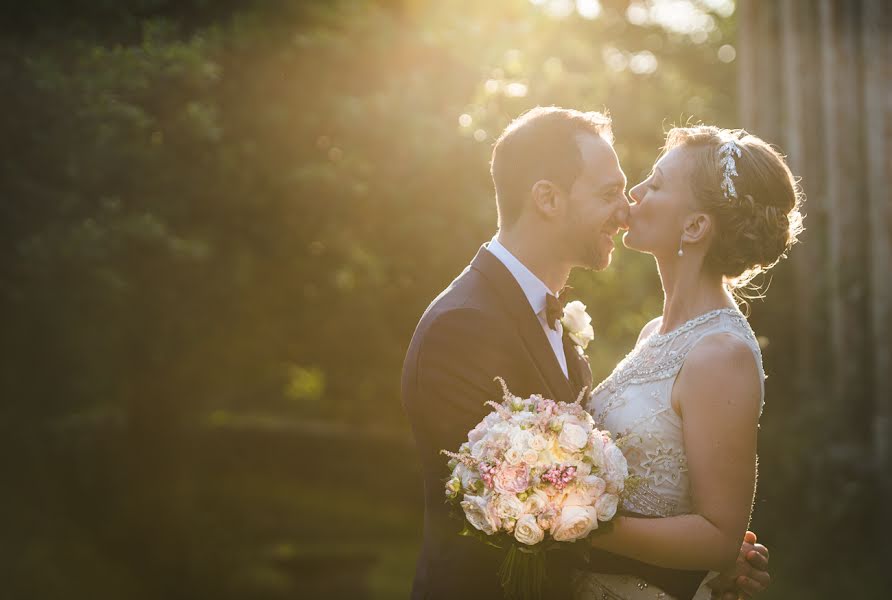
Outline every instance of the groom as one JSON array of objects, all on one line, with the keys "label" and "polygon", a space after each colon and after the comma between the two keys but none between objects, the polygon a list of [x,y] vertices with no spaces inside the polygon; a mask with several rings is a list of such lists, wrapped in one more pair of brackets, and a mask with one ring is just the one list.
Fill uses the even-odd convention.
[{"label": "groom", "polygon": [[[497,572],[504,552],[457,533],[462,525],[449,517],[443,483],[448,471],[440,449],[457,450],[471,429],[489,412],[483,403],[500,397],[493,377],[503,377],[514,394],[523,397],[538,393],[557,401],[572,402],[584,387],[591,389],[592,377],[588,362],[565,333],[559,320],[562,303],[556,298],[575,266],[602,271],[609,265],[616,235],[626,224],[629,207],[625,194],[626,180],[614,151],[610,119],[602,114],[539,106],[510,123],[494,146],[491,165],[499,218],[499,233],[480,249],[470,265],[428,307],[416,329],[405,360],[402,377],[402,398],[412,428],[423,472],[425,505],[424,538],[412,591],[412,599],[495,599],[503,597]],[[594,550],[589,560],[593,571],[635,574],[679,598],[690,598],[706,573],[664,569]],[[739,591],[744,595],[760,591],[768,584],[767,558],[753,550],[752,539],[742,547],[737,574],[748,575]],[[547,598],[569,597],[568,574],[571,567],[569,555],[551,553]]]}]

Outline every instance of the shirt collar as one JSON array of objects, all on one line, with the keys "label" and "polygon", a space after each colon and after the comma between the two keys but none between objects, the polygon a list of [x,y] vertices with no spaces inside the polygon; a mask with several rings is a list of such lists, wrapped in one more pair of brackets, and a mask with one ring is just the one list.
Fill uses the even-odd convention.
[{"label": "shirt collar", "polygon": [[487,246],[487,250],[502,262],[519,284],[527,299],[533,311],[537,315],[545,310],[546,304],[546,294],[553,295],[549,287],[535,275],[518,259],[499,242],[496,234]]}]

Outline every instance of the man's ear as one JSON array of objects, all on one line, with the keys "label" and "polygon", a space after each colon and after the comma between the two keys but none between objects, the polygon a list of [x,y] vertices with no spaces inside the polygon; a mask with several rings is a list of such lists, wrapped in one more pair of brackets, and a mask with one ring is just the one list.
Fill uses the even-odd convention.
[{"label": "man's ear", "polygon": [[560,191],[552,181],[546,180],[539,180],[532,185],[531,194],[534,210],[543,217],[552,218],[559,214],[561,207],[559,195]]},{"label": "man's ear", "polygon": [[713,222],[711,216],[705,213],[695,213],[686,218],[683,233],[683,240],[687,243],[696,243],[704,241],[712,234],[713,228]]}]

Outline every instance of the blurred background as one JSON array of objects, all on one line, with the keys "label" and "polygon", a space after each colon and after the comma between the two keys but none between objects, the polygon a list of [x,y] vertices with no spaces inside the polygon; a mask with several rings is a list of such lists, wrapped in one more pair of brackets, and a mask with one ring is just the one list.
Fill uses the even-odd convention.
[{"label": "blurred background", "polygon": [[[883,179],[889,167],[888,10],[879,2],[684,0],[317,0],[35,0],[7,3],[0,19],[0,312],[3,316],[0,379],[1,456],[0,597],[12,599],[169,599],[404,598],[409,592],[421,531],[421,483],[399,397],[399,376],[405,350],[421,312],[495,232],[495,205],[487,168],[491,144],[511,118],[540,103],[611,112],[622,164],[632,184],[647,174],[668,126],[691,121],[746,128],[782,147],[810,196],[804,241],[776,271],[766,300],[750,303],[769,378],[760,439],[760,480],[752,527],[771,550],[772,587],[762,598],[879,598],[892,591],[888,574],[890,386],[890,203]],[[574,274],[571,282],[594,318],[597,339],[588,349],[597,381],[632,347],[639,328],[662,309],[659,282],[651,259],[619,249],[610,271]]]}]

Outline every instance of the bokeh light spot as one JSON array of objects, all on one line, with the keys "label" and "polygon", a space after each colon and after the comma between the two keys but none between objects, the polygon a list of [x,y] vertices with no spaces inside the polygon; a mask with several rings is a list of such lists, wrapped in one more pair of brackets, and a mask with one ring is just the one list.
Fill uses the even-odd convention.
[{"label": "bokeh light spot", "polygon": [[725,63],[729,63],[735,60],[736,56],[736,51],[734,47],[728,44],[725,44],[718,49],[717,53],[719,60]]},{"label": "bokeh light spot", "polygon": [[625,70],[628,65],[628,60],[625,54],[616,48],[608,46],[603,49],[603,58],[605,63],[611,71],[620,72]]},{"label": "bokeh light spot", "polygon": [[550,0],[544,7],[546,14],[552,17],[560,19],[561,18],[565,18],[571,15],[576,8],[572,0]]},{"label": "bokeh light spot", "polygon": [[658,64],[657,57],[651,52],[646,50],[634,54],[629,61],[629,69],[636,74],[650,74],[656,71]]},{"label": "bokeh light spot", "polygon": [[592,20],[597,18],[602,13],[602,6],[598,0],[576,0],[576,9],[580,16],[586,19]]},{"label": "bokeh light spot", "polygon": [[526,84],[518,82],[514,82],[505,86],[505,95],[508,97],[525,97],[528,92],[528,87]]},{"label": "bokeh light spot", "polygon": [[634,2],[629,4],[626,11],[626,18],[631,24],[641,26],[645,25],[648,21],[648,16],[649,16],[647,8],[642,3]]}]

